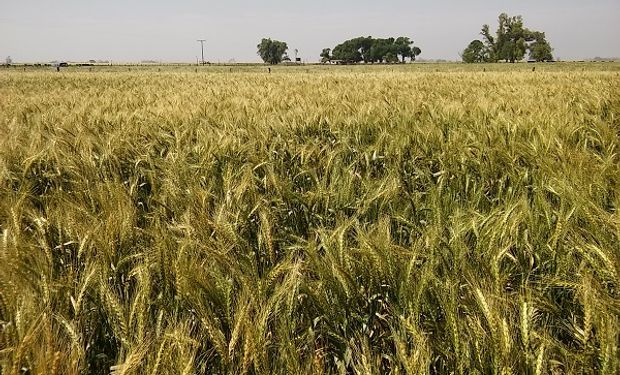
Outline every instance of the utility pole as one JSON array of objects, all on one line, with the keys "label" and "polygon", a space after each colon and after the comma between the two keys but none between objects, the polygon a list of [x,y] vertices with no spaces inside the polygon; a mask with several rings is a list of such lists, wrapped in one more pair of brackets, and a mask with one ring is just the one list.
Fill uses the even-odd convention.
[{"label": "utility pole", "polygon": [[204,42],[207,40],[203,39],[196,40],[201,43],[201,49],[202,65],[205,65],[204,54]]}]

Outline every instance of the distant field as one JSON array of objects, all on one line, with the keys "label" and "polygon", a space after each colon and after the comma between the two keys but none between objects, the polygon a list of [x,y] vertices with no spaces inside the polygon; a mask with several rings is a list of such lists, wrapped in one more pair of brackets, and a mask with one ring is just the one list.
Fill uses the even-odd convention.
[{"label": "distant field", "polygon": [[0,68],[0,374],[258,374],[504,374],[619,373],[620,363],[620,63],[486,64],[480,65],[446,64],[274,67],[269,75],[265,66],[151,67],[69,67],[58,73],[49,68]]},{"label": "distant field", "polygon": [[[418,62],[411,64],[395,64],[391,65],[377,64],[344,65],[326,64],[287,64],[274,66],[262,64],[212,64],[201,66],[193,64],[122,64],[118,65],[96,64],[92,66],[78,66],[74,64],[66,68],[61,68],[61,72],[185,72],[213,73],[266,72],[270,67],[273,73],[285,72],[289,73],[296,72],[300,73],[317,72],[452,72],[474,72],[487,71],[510,72],[530,71],[534,68],[540,72],[569,72],[592,71],[607,71],[620,72],[620,61],[604,61],[600,62],[565,62],[543,63],[528,63],[524,62],[512,64],[508,63],[480,64]],[[0,73],[4,71],[55,71],[55,67],[49,66],[41,66],[37,67],[30,65],[15,65],[8,68],[0,66]]]}]

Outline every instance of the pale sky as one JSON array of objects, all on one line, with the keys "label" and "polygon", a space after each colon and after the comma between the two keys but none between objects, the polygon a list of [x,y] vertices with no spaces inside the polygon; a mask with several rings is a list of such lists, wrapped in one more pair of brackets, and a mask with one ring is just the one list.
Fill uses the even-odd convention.
[{"label": "pale sky", "polygon": [[145,60],[191,62],[200,56],[200,45],[195,39],[207,39],[204,59],[213,62],[226,62],[233,58],[238,62],[259,62],[255,47],[263,36],[288,42],[291,57],[295,48],[299,49],[301,58],[310,62],[318,61],[321,49],[353,37],[370,35],[375,37],[410,36],[422,50],[421,59],[459,59],[459,53],[472,40],[478,38],[481,25],[488,22],[495,30],[498,15],[503,12],[524,17],[526,27],[544,31],[555,50],[554,55],[564,60],[596,57],[620,57],[620,0],[473,0],[469,1],[453,0],[315,0],[311,1],[267,0],[253,2],[237,0],[179,0],[171,1],[149,0],[54,0],[0,0],[0,61],[10,55],[15,62],[44,62],[54,60],[80,61],[98,59],[127,62]]}]

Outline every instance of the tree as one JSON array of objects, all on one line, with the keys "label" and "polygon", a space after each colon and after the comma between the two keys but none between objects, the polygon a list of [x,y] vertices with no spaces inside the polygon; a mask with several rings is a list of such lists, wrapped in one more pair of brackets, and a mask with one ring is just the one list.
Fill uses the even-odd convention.
[{"label": "tree", "polygon": [[553,60],[553,56],[552,53],[553,49],[549,43],[546,39],[544,32],[535,32],[534,35],[534,41],[529,47],[530,55],[530,59],[540,62]]},{"label": "tree", "polygon": [[335,60],[339,60],[348,63],[355,63],[359,62],[363,60],[362,55],[357,45],[354,40],[349,40],[334,47],[332,54],[332,58]]},{"label": "tree", "polygon": [[497,61],[497,54],[495,50],[496,45],[495,40],[490,31],[490,28],[488,24],[484,24],[482,28],[480,33],[484,39],[484,43],[486,54],[489,62],[493,61]]},{"label": "tree", "polygon": [[401,55],[402,62],[404,63],[406,58],[412,56],[413,51],[412,49],[413,41],[411,41],[409,37],[397,37],[394,43],[396,48],[397,54]]},{"label": "tree", "polygon": [[496,62],[500,60],[513,63],[521,60],[522,61],[529,49],[530,57],[538,61],[544,61],[552,59],[550,44],[546,41],[544,33],[527,29],[524,25],[522,16],[510,16],[503,12],[498,18],[498,28],[494,36],[491,34],[489,25],[485,24],[482,28],[480,33],[483,37],[483,41],[476,40],[471,42],[469,46],[463,51],[462,56],[464,62]]},{"label": "tree", "polygon": [[523,59],[527,50],[526,40],[531,39],[531,32],[527,29],[523,27],[523,21],[521,16],[517,16],[511,17],[504,13],[499,16],[499,25],[497,33],[497,42],[495,50],[497,51],[499,59],[511,62],[519,61]]},{"label": "tree", "polygon": [[385,57],[385,59],[386,63],[390,63],[390,64],[394,63],[398,63],[399,60],[397,54],[393,52],[388,52]]},{"label": "tree", "polygon": [[331,54],[331,49],[329,48],[324,48],[320,54],[321,60],[322,63],[331,62],[332,59]]},{"label": "tree", "polygon": [[410,56],[411,61],[415,61],[417,57],[418,56],[422,53],[421,49],[419,47],[415,46],[413,47],[412,48],[412,53]]},{"label": "tree", "polygon": [[374,39],[371,47],[369,52],[370,56],[370,62],[377,62],[382,63],[386,58],[388,54],[392,51],[392,46],[390,42],[386,39]]},{"label": "tree", "polygon": [[468,46],[462,53],[461,55],[463,62],[468,63],[479,63],[484,62],[488,60],[488,51],[483,42],[479,40],[473,40]]},{"label": "tree", "polygon": [[257,46],[258,50],[258,54],[262,59],[266,63],[273,64],[277,64],[281,62],[288,57],[286,53],[288,49],[287,43],[285,42],[269,39],[263,38],[260,44]]},{"label": "tree", "polygon": [[7,56],[5,60],[7,66],[11,65],[13,61],[11,57],[9,56]]},{"label": "tree", "polygon": [[359,37],[352,40],[353,43],[357,48],[360,52],[362,59],[365,63],[371,62],[370,55],[370,51],[375,40],[370,36],[366,37]]}]

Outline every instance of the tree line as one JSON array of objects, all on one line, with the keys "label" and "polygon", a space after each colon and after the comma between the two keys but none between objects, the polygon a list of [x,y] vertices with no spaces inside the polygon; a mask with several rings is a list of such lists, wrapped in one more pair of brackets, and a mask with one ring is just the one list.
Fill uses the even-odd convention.
[{"label": "tree line", "polygon": [[470,63],[496,62],[503,61],[514,63],[514,62],[523,60],[527,52],[529,52],[529,58],[540,62],[553,60],[552,49],[550,44],[546,39],[545,33],[539,31],[531,30],[525,27],[522,16],[510,16],[505,13],[499,15],[497,32],[493,35],[488,24],[483,25],[481,33],[483,40],[473,40],[461,54],[463,62]]},{"label": "tree line", "polygon": [[334,61],[349,63],[357,63],[361,62],[368,63],[390,63],[405,62],[408,57],[413,62],[421,53],[421,49],[413,45],[414,43],[409,37],[387,38],[375,38],[369,37],[360,37],[347,40],[331,49],[326,47],[320,55],[322,63]]},{"label": "tree line", "polygon": [[[413,45],[413,41],[408,37],[388,38],[375,38],[369,37],[360,37],[347,40],[333,48],[324,48],[320,55],[321,62],[325,63],[334,61],[345,63],[390,63],[405,62],[407,58],[414,62],[416,57],[421,54],[421,49]],[[265,38],[257,45],[258,53],[265,63],[276,64],[286,61],[290,61],[287,51],[288,47],[286,42]]]},{"label": "tree line", "polygon": [[[513,63],[524,59],[525,55],[529,52],[529,58],[536,61],[553,61],[552,48],[544,32],[529,29],[525,27],[522,16],[512,16],[502,13],[498,19],[498,27],[494,35],[491,31],[488,24],[483,25],[481,32],[482,40],[478,39],[472,41],[461,53],[462,61],[468,63],[490,63],[504,61]],[[412,63],[422,53],[421,49],[415,45],[410,37],[401,36],[396,38],[374,38],[370,36],[350,39],[337,45],[333,48],[324,48],[320,55],[320,62],[325,63],[335,62],[351,64],[358,63],[404,63],[408,58]],[[257,45],[259,55],[265,63],[274,64],[290,60],[287,53],[288,47],[286,42],[269,39],[262,39],[261,43]]]}]

